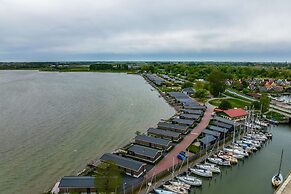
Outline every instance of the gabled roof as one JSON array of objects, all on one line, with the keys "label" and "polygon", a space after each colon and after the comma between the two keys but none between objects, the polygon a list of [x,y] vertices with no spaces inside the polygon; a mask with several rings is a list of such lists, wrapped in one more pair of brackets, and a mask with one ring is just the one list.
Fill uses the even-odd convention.
[{"label": "gabled roof", "polygon": [[192,126],[193,125],[195,121],[194,120],[186,119],[180,119],[176,118],[172,120],[173,123],[177,123],[178,124]]},{"label": "gabled roof", "polygon": [[135,144],[133,145],[128,149],[128,153],[130,154],[132,152],[138,155],[141,155],[146,157],[155,158],[155,156],[159,153],[161,153],[161,150],[156,149],[147,147],[146,146],[136,145]]},{"label": "gabled roof", "polygon": [[191,94],[194,94],[195,92],[195,90],[193,88],[189,87],[185,88],[181,91],[184,92]]},{"label": "gabled roof", "polygon": [[184,113],[180,115],[180,118],[183,118],[196,120],[200,118],[200,115],[196,114],[186,114]]},{"label": "gabled roof", "polygon": [[216,140],[217,139],[213,136],[211,135],[207,135],[201,139],[200,138],[200,142],[201,142],[205,145],[207,145]]},{"label": "gabled roof", "polygon": [[202,133],[215,136],[216,137],[220,137],[220,133],[219,132],[206,129],[205,128],[202,132]]},{"label": "gabled roof", "polygon": [[188,127],[187,126],[183,126],[175,124],[164,122],[159,122],[158,124],[158,128],[166,128],[170,129],[183,131],[187,131]]},{"label": "gabled roof", "polygon": [[101,161],[111,161],[115,163],[119,166],[128,169],[133,170],[137,172],[139,171],[141,167],[145,166],[146,164],[135,160],[120,156],[115,154],[107,153],[100,158]]},{"label": "gabled roof", "polygon": [[169,137],[178,138],[180,137],[180,133],[179,133],[172,131],[165,130],[153,128],[149,128],[148,131],[148,133],[160,135]]},{"label": "gabled roof", "polygon": [[214,125],[216,125],[220,127],[228,129],[228,130],[232,128],[233,126],[234,125],[227,124],[222,122],[216,121],[215,120]]},{"label": "gabled roof", "polygon": [[216,131],[223,133],[227,133],[228,131],[228,129],[226,128],[216,126],[212,125],[208,125],[208,127],[207,128],[211,130]]},{"label": "gabled roof", "polygon": [[234,121],[227,119],[217,116],[216,117],[215,115],[214,120],[225,123],[230,125],[234,125],[235,124]]},{"label": "gabled roof", "polygon": [[143,141],[144,142],[151,143],[164,146],[167,146],[171,143],[170,142],[169,140],[153,137],[152,137],[144,135],[139,135],[135,137],[135,140]]},{"label": "gabled roof", "polygon": [[62,178],[58,187],[61,188],[95,188],[95,177],[87,176],[66,176]]},{"label": "gabled roof", "polygon": [[184,104],[183,107],[185,109],[201,110],[205,110],[207,108],[205,106],[192,104]]},{"label": "gabled roof", "polygon": [[224,113],[230,117],[233,118],[247,116],[248,114],[244,109],[240,108],[236,108],[234,109],[224,110]]},{"label": "gabled roof", "polygon": [[193,114],[202,115],[203,114],[203,110],[198,110],[186,109],[181,110],[185,113],[189,114]]}]

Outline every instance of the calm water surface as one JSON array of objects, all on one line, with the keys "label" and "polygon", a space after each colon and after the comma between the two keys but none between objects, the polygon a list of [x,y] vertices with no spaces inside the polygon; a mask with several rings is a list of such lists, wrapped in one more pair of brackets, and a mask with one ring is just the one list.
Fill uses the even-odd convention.
[{"label": "calm water surface", "polygon": [[228,168],[223,168],[222,176],[218,175],[210,180],[202,179],[204,180],[202,189],[197,189],[196,191],[192,191],[191,193],[202,194],[273,194],[274,190],[271,184],[271,179],[274,174],[278,171],[280,159],[281,151],[284,147],[284,153],[282,167],[282,173],[285,178],[291,170],[291,126],[285,125],[280,125],[272,128],[273,136],[273,140],[268,143],[260,150],[248,158],[243,161],[245,162],[240,162],[239,165]]},{"label": "calm water surface", "polygon": [[41,193],[55,183],[62,175],[74,175],[83,168],[87,162],[126,143],[134,134],[136,130],[144,131],[149,127],[154,126],[162,118],[168,118],[174,114],[174,110],[159,97],[157,92],[151,90],[151,86],[146,83],[142,77],[134,75],[98,73],[64,73],[29,71],[0,71],[0,193],[32,193]]}]

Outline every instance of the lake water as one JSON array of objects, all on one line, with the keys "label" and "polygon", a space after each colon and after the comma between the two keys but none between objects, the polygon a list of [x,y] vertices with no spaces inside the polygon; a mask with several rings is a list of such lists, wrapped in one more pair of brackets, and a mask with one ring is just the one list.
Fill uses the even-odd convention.
[{"label": "lake water", "polygon": [[172,116],[176,112],[163,99],[158,97],[158,93],[151,88],[142,77],[135,75],[104,73],[69,73],[26,71],[0,71],[0,192],[9,194],[16,193],[41,193],[52,186],[61,177],[65,175],[74,175],[85,167],[86,163],[98,157],[103,153],[111,151],[128,142],[130,138],[135,137],[135,131],[146,131],[147,127],[155,126],[160,119]]},{"label": "lake water", "polygon": [[274,189],[271,184],[271,179],[278,171],[282,147],[284,151],[282,167],[282,173],[285,178],[291,170],[291,126],[285,125],[280,125],[272,128],[273,136],[273,140],[268,143],[261,149],[242,162],[239,163],[239,165],[228,168],[223,168],[221,177],[219,174],[210,180],[202,179],[204,180],[202,188],[191,192],[191,193],[202,194],[273,194],[275,190]]}]

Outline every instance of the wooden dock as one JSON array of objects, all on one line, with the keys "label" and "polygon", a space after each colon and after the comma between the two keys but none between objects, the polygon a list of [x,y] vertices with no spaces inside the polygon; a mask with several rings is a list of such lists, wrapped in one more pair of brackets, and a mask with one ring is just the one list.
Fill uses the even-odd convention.
[{"label": "wooden dock", "polygon": [[291,192],[291,171],[283,183],[275,192],[275,194],[290,194]]}]

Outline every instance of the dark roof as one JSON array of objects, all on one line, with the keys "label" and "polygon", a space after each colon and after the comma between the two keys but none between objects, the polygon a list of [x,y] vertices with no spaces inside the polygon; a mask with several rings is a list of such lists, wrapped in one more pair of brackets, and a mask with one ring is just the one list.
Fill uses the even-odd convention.
[{"label": "dark roof", "polygon": [[184,92],[185,92],[189,94],[194,94],[195,92],[196,91],[192,88],[190,87],[186,87],[188,88],[185,88],[181,91]]},{"label": "dark roof", "polygon": [[218,127],[222,127],[228,129],[228,130],[232,128],[233,126],[228,124],[217,121],[216,122],[215,120],[214,125],[220,126]]},{"label": "dark roof", "polygon": [[168,92],[169,95],[174,98],[179,99],[188,98],[190,97],[185,94],[181,92]]},{"label": "dark roof", "polygon": [[200,115],[194,114],[186,114],[184,113],[180,115],[180,118],[183,118],[196,120],[200,118]]},{"label": "dark roof", "polygon": [[202,115],[203,114],[203,110],[196,110],[186,109],[181,110],[185,113],[189,114],[193,114]]},{"label": "dark roof", "polygon": [[207,128],[211,130],[220,132],[225,133],[229,132],[228,131],[228,129],[216,126],[211,125],[210,124]]},{"label": "dark roof", "polygon": [[132,152],[136,154],[152,158],[156,158],[154,157],[160,152],[162,151],[157,149],[146,147],[147,146],[136,145],[132,145],[128,150],[130,155],[130,152]]},{"label": "dark roof", "polygon": [[154,74],[146,74],[146,77],[157,85],[160,85],[164,83],[165,81],[165,80],[161,78]]},{"label": "dark roof", "polygon": [[116,165],[117,165],[124,168],[129,169],[136,171],[140,171],[138,170],[143,166],[147,164],[138,161],[123,157],[115,154],[107,153],[100,158],[101,161],[112,161],[116,163]]},{"label": "dark roof", "polygon": [[137,140],[141,141],[155,144],[164,146],[168,146],[170,143],[170,141],[169,140],[153,137],[152,137],[144,135],[139,135],[135,137],[135,140]]},{"label": "dark roof", "polygon": [[160,135],[169,137],[178,138],[180,137],[180,133],[175,132],[166,130],[159,129],[153,128],[149,128],[148,130],[148,134],[149,133]]},{"label": "dark roof", "polygon": [[234,125],[234,121],[227,119],[217,116],[215,116],[214,119],[221,122],[231,125]]},{"label": "dark roof", "polygon": [[62,178],[59,185],[59,188],[95,188],[95,177],[87,176],[66,176]]},{"label": "dark roof", "polygon": [[205,106],[192,104],[184,104],[183,107],[185,109],[191,109],[200,110],[204,110],[207,108]]},{"label": "dark roof", "polygon": [[212,142],[216,140],[217,139],[213,136],[211,135],[207,135],[201,139],[200,138],[200,142],[201,142],[205,145],[207,145]]},{"label": "dark roof", "polygon": [[202,133],[215,136],[216,137],[220,137],[220,133],[219,132],[206,129],[205,128],[202,132]]},{"label": "dark roof", "polygon": [[188,127],[187,126],[183,126],[175,124],[164,122],[159,122],[158,124],[158,128],[166,128],[170,129],[183,131],[187,131]]},{"label": "dark roof", "polygon": [[180,119],[176,118],[171,121],[174,123],[181,124],[191,126],[193,125],[195,121],[194,120],[186,119]]}]

